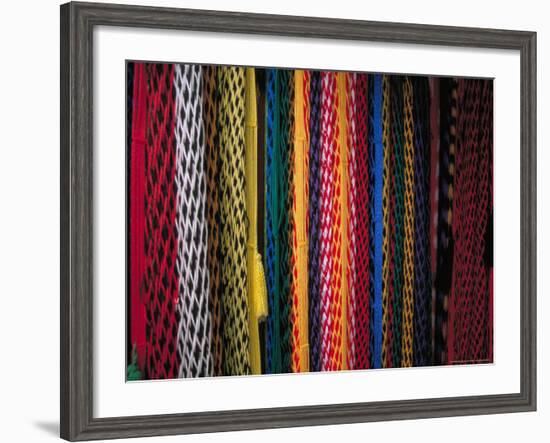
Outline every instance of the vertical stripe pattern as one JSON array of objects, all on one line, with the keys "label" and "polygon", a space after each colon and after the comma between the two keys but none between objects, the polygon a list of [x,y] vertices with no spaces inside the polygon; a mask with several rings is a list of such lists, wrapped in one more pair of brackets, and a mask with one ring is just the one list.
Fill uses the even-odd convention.
[{"label": "vertical stripe pattern", "polygon": [[126,66],[128,271],[127,380],[136,380],[381,368],[493,362],[493,80],[240,67],[129,62]]}]

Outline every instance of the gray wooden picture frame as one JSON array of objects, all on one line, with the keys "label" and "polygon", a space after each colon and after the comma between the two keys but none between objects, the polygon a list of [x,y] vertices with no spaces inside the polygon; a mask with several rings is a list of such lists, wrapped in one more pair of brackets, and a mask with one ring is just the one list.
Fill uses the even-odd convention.
[{"label": "gray wooden picture frame", "polygon": [[[61,37],[60,192],[60,316],[61,320],[60,355],[60,395],[61,437],[70,441],[83,440],[318,425],[526,411],[536,410],[536,33],[531,32],[318,18],[85,3],[69,3],[61,6]],[[520,392],[491,395],[244,410],[100,418],[93,417],[93,201],[93,77],[93,28],[98,25],[129,27],[221,32],[371,41],[518,50],[521,58],[521,135],[520,139],[521,169],[521,213],[520,370]]]}]

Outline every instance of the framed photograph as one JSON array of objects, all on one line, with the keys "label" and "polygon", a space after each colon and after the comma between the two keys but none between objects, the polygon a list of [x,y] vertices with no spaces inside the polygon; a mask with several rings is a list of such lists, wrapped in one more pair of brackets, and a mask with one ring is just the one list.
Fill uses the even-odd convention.
[{"label": "framed photograph", "polygon": [[68,2],[61,11],[61,437],[70,441],[528,411],[536,410],[536,34],[532,32]]}]

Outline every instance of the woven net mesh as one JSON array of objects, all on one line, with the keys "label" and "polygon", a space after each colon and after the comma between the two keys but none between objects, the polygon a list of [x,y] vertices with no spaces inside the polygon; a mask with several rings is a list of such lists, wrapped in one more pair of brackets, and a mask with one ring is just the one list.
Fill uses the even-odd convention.
[{"label": "woven net mesh", "polygon": [[174,135],[175,113],[173,83],[173,66],[164,64],[147,64],[146,69],[148,85],[147,101],[148,117],[145,166],[146,180],[145,213],[145,269],[144,288],[146,308],[146,377],[152,379],[176,378],[179,372],[180,361],[177,351],[177,332],[180,319],[177,309],[178,297],[178,282],[176,270],[177,236],[174,227],[176,212],[175,185],[175,162]]},{"label": "woven net mesh", "polygon": [[179,65],[175,66],[174,80],[176,117],[176,173],[175,180],[177,209],[175,223],[177,232],[178,250],[176,262],[176,268],[179,279],[179,300],[178,307],[180,322],[178,329],[178,352],[180,360],[179,377],[212,376],[211,333],[209,303],[209,273],[207,265],[207,245],[208,229],[206,219],[205,153],[202,90],[202,71],[199,65]]},{"label": "woven net mesh", "polygon": [[247,236],[247,218],[246,220],[244,139],[245,123],[245,70],[240,67],[219,67],[218,72],[218,82],[220,93],[219,121],[222,125],[219,134],[221,168],[220,172],[221,194],[220,214],[222,222],[221,237],[221,250],[222,262],[221,283],[222,289],[221,312],[223,317],[224,375],[241,375],[250,373],[248,314],[246,250]]},{"label": "woven net mesh", "polygon": [[490,353],[489,341],[491,325],[489,323],[489,284],[490,272],[485,262],[487,238],[491,213],[492,169],[491,165],[492,153],[492,85],[488,82],[470,79],[459,79],[457,88],[458,112],[457,121],[457,144],[455,158],[456,165],[454,178],[452,231],[454,240],[454,255],[449,320],[451,329],[448,347],[449,363],[462,363],[488,361]]},{"label": "woven net mesh", "polygon": [[203,107],[205,138],[206,186],[206,216],[208,228],[208,238],[207,261],[210,279],[210,287],[209,308],[211,316],[211,329],[213,361],[213,375],[222,375],[223,348],[222,343],[221,289],[220,266],[221,259],[220,250],[220,183],[218,176],[220,169],[220,157],[217,124],[217,113],[220,99],[217,86],[217,68],[213,66],[205,66],[202,73]]},{"label": "woven net mesh", "polygon": [[405,186],[404,199],[405,208],[404,221],[404,249],[403,272],[403,297],[401,366],[408,367],[413,366],[413,327],[414,305],[414,211],[414,135],[413,108],[413,88],[411,78],[405,77],[403,84],[404,108],[403,118],[404,130],[404,182]]}]

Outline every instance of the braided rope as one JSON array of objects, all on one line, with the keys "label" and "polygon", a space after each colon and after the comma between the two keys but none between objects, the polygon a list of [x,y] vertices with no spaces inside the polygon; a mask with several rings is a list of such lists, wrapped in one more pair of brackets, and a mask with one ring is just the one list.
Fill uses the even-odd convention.
[{"label": "braided rope", "polygon": [[147,104],[148,114],[147,141],[145,162],[146,184],[145,211],[145,269],[144,288],[147,320],[146,335],[146,373],[144,378],[153,379],[177,378],[180,365],[177,349],[177,331],[179,323],[179,315],[176,308],[178,301],[178,282],[175,270],[177,249],[177,243],[174,225],[176,214],[175,183],[175,159],[174,138],[175,112],[173,89],[174,70],[172,65],[162,64],[146,64],[148,85]]},{"label": "braided rope", "polygon": [[220,250],[220,215],[219,211],[220,199],[220,183],[219,179],[220,164],[217,119],[219,97],[217,89],[217,68],[213,66],[204,66],[202,75],[203,87],[203,113],[205,133],[206,179],[206,215],[208,227],[208,237],[207,264],[209,272],[210,292],[209,300],[210,302],[209,309],[211,317],[211,342],[213,357],[213,375],[218,376],[223,374],[222,365],[223,357],[222,334],[221,297],[220,276],[221,272],[220,265],[221,261]]},{"label": "braided rope", "polygon": [[223,329],[224,355],[224,375],[241,375],[250,373],[248,313],[246,251],[247,233],[245,183],[245,68],[235,67],[219,67],[218,72],[218,82],[221,96],[220,117],[221,130],[219,134],[221,166],[220,176],[221,188],[221,198],[220,213],[222,221],[221,239],[222,271],[222,298],[221,309],[224,320]]},{"label": "braided rope", "polygon": [[347,80],[347,73],[339,72],[337,76],[337,89],[338,99],[337,103],[338,123],[338,156],[334,172],[336,189],[335,202],[335,220],[336,226],[333,232],[334,255],[338,258],[333,262],[335,266],[334,273],[335,277],[334,281],[336,285],[333,293],[334,298],[332,303],[335,331],[333,335],[335,353],[333,366],[335,370],[347,369],[347,311],[348,289],[347,279],[348,257],[348,208],[347,204],[349,187],[347,170],[348,166],[347,127],[348,123],[347,116],[348,87]]},{"label": "braided rope", "polygon": [[404,262],[403,269],[404,275],[403,298],[402,329],[402,353],[401,366],[405,367],[409,367],[413,365],[413,345],[414,285],[414,175],[414,144],[413,101],[413,89],[411,79],[406,77],[403,84],[404,106],[404,136],[405,194],[404,201],[405,205],[404,228]]},{"label": "braided rope", "polygon": [[429,88],[428,79],[424,77],[414,77],[412,81],[414,92],[413,96],[414,140],[414,216],[414,281],[413,362],[414,366],[424,366],[431,363],[431,284],[430,243],[429,239],[430,217],[429,183],[430,178],[429,121]]},{"label": "braided rope", "polygon": [[212,376],[212,357],[210,344],[209,277],[206,259],[207,239],[208,232],[205,214],[206,195],[205,188],[205,163],[204,126],[202,110],[202,71],[199,65],[184,65],[176,64],[174,72],[174,79],[176,118],[176,171],[175,178],[177,210],[176,214],[177,250],[176,268],[179,279],[179,296],[178,309],[180,321],[178,329],[178,343],[177,350],[180,360],[179,377]]},{"label": "braided rope", "polygon": [[370,220],[370,188],[368,179],[370,175],[369,162],[369,147],[368,140],[369,134],[368,117],[369,111],[368,74],[355,74],[354,94],[355,106],[355,118],[351,120],[355,133],[355,141],[350,143],[349,163],[351,180],[355,179],[355,183],[350,186],[349,198],[350,202],[350,240],[355,243],[350,245],[350,261],[355,270],[351,279],[354,287],[349,294],[349,303],[350,319],[347,325],[353,325],[349,330],[350,336],[349,340],[351,353],[349,365],[349,369],[366,369],[370,367],[370,289],[372,285],[369,275],[369,269],[371,264],[369,247],[371,243],[369,234]]},{"label": "braided rope", "polygon": [[308,289],[309,323],[310,367],[310,371],[321,371],[320,357],[321,353],[321,340],[320,333],[321,329],[320,310],[320,253],[319,249],[320,243],[320,199],[321,177],[320,173],[321,149],[320,143],[321,137],[320,123],[321,115],[321,73],[317,71],[311,71],[309,104],[310,102],[310,109],[309,132],[310,136],[309,153],[309,167],[308,186],[309,190],[308,209]]},{"label": "braided rope", "polygon": [[337,153],[337,120],[336,103],[337,99],[336,82],[336,73],[324,71],[321,75],[322,87],[321,110],[321,235],[320,239],[321,301],[321,370],[326,371],[332,369],[334,350],[332,336],[334,326],[331,308],[333,297],[333,260],[334,260],[332,239],[333,235],[332,230],[335,224],[334,215],[334,205],[335,185],[333,175],[335,160]]}]

